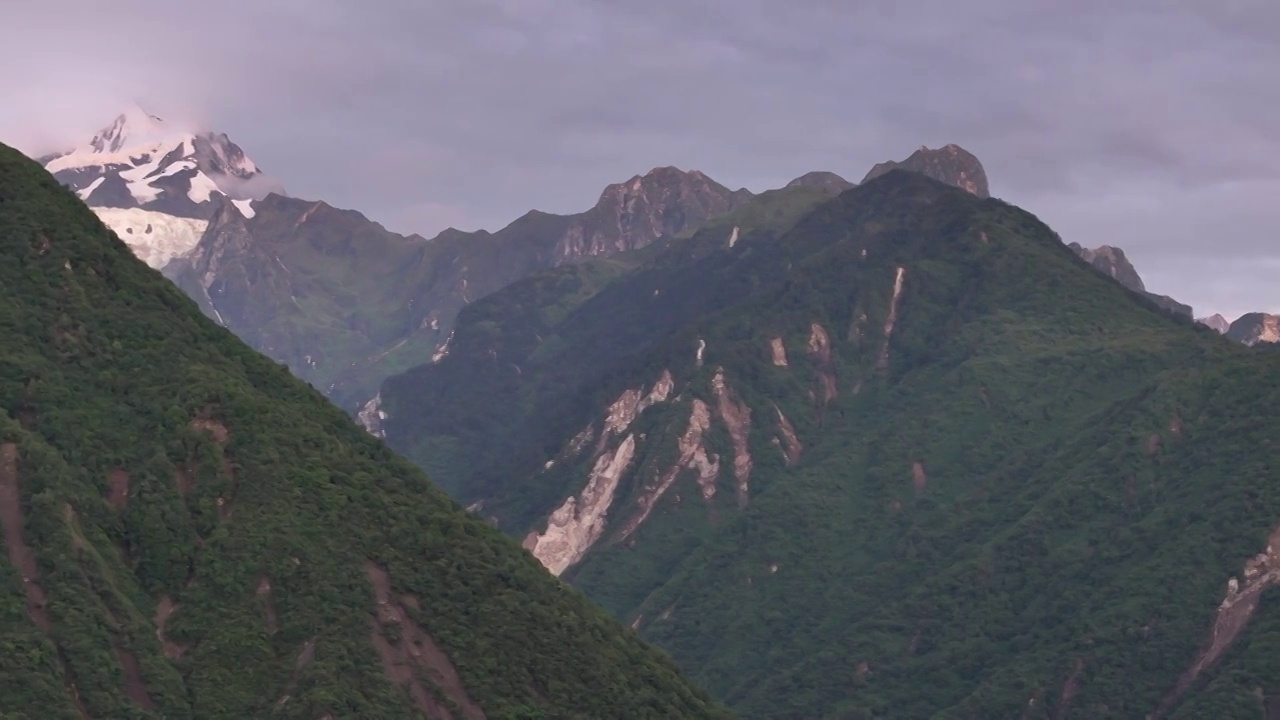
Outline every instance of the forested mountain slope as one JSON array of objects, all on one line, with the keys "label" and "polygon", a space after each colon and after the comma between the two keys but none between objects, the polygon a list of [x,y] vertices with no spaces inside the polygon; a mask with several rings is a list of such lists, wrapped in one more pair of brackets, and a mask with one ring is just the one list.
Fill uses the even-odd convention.
[{"label": "forested mountain slope", "polygon": [[510,540],[463,512],[409,463],[395,456],[312,389],[211,322],[175,287],[132,255],[73,194],[33,162],[0,145],[0,418],[0,649],[0,716],[55,718],[482,718],[725,717],[670,661],[540,568]]},{"label": "forested mountain slope", "polygon": [[1267,589],[1279,578],[1280,472],[1275,463],[1280,370],[1275,354],[1250,352],[1094,270],[1031,214],[994,199],[982,199],[908,171],[893,170],[772,226],[713,226],[610,276],[586,274],[586,266],[533,276],[463,310],[449,357],[383,383],[387,441],[427,465],[455,495],[524,543],[540,560],[670,653],[716,696],[751,718],[972,717],[1052,718],[1257,717],[1280,711],[1280,603]]}]

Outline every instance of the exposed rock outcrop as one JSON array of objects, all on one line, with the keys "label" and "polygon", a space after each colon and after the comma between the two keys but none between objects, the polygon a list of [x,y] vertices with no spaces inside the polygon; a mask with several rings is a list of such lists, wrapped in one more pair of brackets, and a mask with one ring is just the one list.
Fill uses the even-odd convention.
[{"label": "exposed rock outcrop", "polygon": [[567,498],[561,506],[550,515],[546,530],[541,533],[532,532],[525,538],[524,545],[552,574],[559,575],[583,558],[604,533],[607,515],[622,477],[633,459],[636,445],[634,435],[628,435],[615,451],[603,453],[597,460],[585,487],[578,495]]},{"label": "exposed rock outcrop", "polygon": [[723,368],[718,368],[712,382],[712,391],[717,401],[716,412],[728,429],[734,449],[734,474],[736,481],[737,500],[740,507],[745,507],[749,499],[749,480],[753,464],[749,446],[749,438],[751,419],[751,409],[739,399],[726,380]]},{"label": "exposed rock outcrop", "polygon": [[357,420],[370,434],[380,438],[385,437],[382,428],[382,421],[386,418],[386,414],[381,408],[381,394],[377,393],[368,403],[366,403],[357,414]]},{"label": "exposed rock outcrop", "polygon": [[863,179],[864,184],[894,169],[901,169],[920,173],[944,183],[955,186],[982,198],[989,197],[988,181],[984,168],[976,156],[955,144],[950,144],[938,149],[930,149],[923,146],[902,162],[888,161],[876,164]]},{"label": "exposed rock outcrop", "polygon": [[892,335],[897,319],[905,274],[905,268],[900,266],[896,269],[894,282],[889,309],[883,328],[883,340],[877,363],[877,368],[883,369],[888,367],[890,354],[890,344]]},{"label": "exposed rock outcrop", "polygon": [[1100,271],[1116,280],[1126,287],[1138,292],[1147,292],[1144,283],[1122,249],[1113,246],[1105,245],[1090,249],[1073,242],[1067,246],[1083,259],[1091,264]]},{"label": "exposed rock outcrop", "polygon": [[1143,282],[1122,249],[1113,246],[1105,245],[1090,249],[1074,242],[1067,245],[1070,249],[1101,272],[1128,288],[1146,297],[1159,306],[1169,311],[1189,317],[1193,314],[1192,308],[1166,295],[1160,295],[1147,291]]},{"label": "exposed rock outcrop", "polygon": [[770,346],[771,357],[773,365],[780,367],[788,367],[787,357],[784,343],[780,337],[771,339]]},{"label": "exposed rock outcrop", "polygon": [[665,235],[675,235],[696,227],[708,219],[725,213],[742,204],[753,195],[745,190],[731,191],[698,171],[686,172],[674,167],[658,167],[643,175],[637,175],[625,182],[607,186],[593,209],[572,219],[556,244],[554,256],[561,261],[640,248]]},{"label": "exposed rock outcrop", "polygon": [[708,500],[714,495],[715,483],[719,473],[719,457],[707,452],[704,442],[705,433],[710,429],[712,420],[710,408],[701,399],[694,399],[691,405],[691,412],[686,431],[678,440],[678,459],[654,481],[645,487],[636,502],[636,511],[617,534],[619,539],[626,539],[642,525],[658,502],[677,479],[683,470],[692,470],[698,473],[697,482],[704,500]]},{"label": "exposed rock outcrop", "polygon": [[1189,690],[1201,673],[1220,659],[1245,629],[1257,608],[1262,592],[1280,583],[1280,526],[1269,535],[1265,549],[1244,563],[1240,579],[1233,577],[1228,579],[1224,597],[1218,608],[1216,617],[1208,639],[1189,668],[1185,671],[1151,717],[1156,720],[1166,715],[1180,697]]},{"label": "exposed rock outcrop", "polygon": [[778,428],[778,437],[775,437],[775,442],[780,446],[787,466],[795,465],[799,460],[803,450],[803,446],[798,437],[793,426],[778,406],[774,404]]},{"label": "exposed rock outcrop", "polygon": [[1196,322],[1212,329],[1221,334],[1225,334],[1229,330],[1231,323],[1224,316],[1216,313],[1207,317],[1197,318]]},{"label": "exposed rock outcrop", "polygon": [[1252,347],[1264,343],[1280,343],[1280,315],[1264,313],[1249,313],[1242,316],[1232,323],[1224,335],[1228,338]]},{"label": "exposed rock outcrop", "polygon": [[674,380],[669,370],[665,369],[648,394],[642,396],[639,388],[626,390],[609,408],[605,421],[605,429],[615,434],[623,432],[645,409],[668,399],[674,386]]}]

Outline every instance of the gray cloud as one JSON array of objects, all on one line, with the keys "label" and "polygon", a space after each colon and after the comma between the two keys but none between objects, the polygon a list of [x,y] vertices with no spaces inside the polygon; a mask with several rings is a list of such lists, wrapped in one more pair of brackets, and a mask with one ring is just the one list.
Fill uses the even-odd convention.
[{"label": "gray cloud", "polygon": [[0,51],[3,73],[0,139],[34,153],[81,142],[129,102],[226,132],[294,194],[360,210],[398,231],[432,234],[447,225],[496,228],[532,207],[568,213],[591,205],[603,185],[666,163],[703,170],[727,185],[766,189],[813,169],[831,169],[857,181],[874,161],[903,157],[921,144],[961,143],[984,160],[995,194],[1035,212],[1069,241],[1124,246],[1151,288],[1191,303],[1200,311],[1280,310],[1273,278],[1280,263],[1279,138],[1280,5],[1269,0],[1138,0],[1134,2],[1019,0],[838,2],[834,0],[649,0],[458,0],[454,2],[302,0],[244,0],[197,6],[146,0],[16,0],[0,5],[0,25],[15,30]]}]

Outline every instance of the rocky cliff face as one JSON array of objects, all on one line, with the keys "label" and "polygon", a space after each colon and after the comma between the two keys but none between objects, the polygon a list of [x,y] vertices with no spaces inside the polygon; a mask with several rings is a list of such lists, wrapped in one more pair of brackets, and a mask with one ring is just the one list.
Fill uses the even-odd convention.
[{"label": "rocky cliff face", "polygon": [[1105,245],[1090,249],[1074,242],[1067,245],[1070,249],[1101,272],[1133,291],[1143,295],[1165,310],[1192,318],[1193,312],[1191,306],[1179,302],[1171,297],[1148,292],[1140,276],[1121,248]]},{"label": "rocky cliff face", "polygon": [[1212,329],[1221,334],[1225,334],[1230,327],[1231,323],[1222,315],[1216,313],[1210,316],[1202,318],[1197,318],[1196,322]]},{"label": "rocky cliff face", "polygon": [[1225,333],[1226,337],[1251,347],[1266,344],[1280,343],[1280,315],[1257,312],[1245,314],[1233,322]]},{"label": "rocky cliff face", "polygon": [[1147,292],[1144,283],[1122,249],[1112,246],[1105,245],[1090,249],[1083,247],[1077,243],[1071,243],[1067,246],[1083,259],[1105,274],[1115,279],[1123,285],[1137,292]]},{"label": "rocky cliff face", "polygon": [[686,172],[673,167],[660,167],[621,183],[612,184],[603,191],[595,207],[573,218],[555,245],[555,258],[563,260],[610,254],[643,247],[664,236],[674,236],[696,228],[708,219],[721,215],[739,206],[753,195],[747,190],[731,191],[698,171]]},{"label": "rocky cliff face", "polygon": [[961,188],[981,198],[990,197],[988,182],[984,168],[976,156],[956,144],[949,144],[941,148],[931,149],[923,146],[902,162],[888,161],[876,164],[863,179],[863,184],[893,169],[903,169],[923,174],[941,182]]}]

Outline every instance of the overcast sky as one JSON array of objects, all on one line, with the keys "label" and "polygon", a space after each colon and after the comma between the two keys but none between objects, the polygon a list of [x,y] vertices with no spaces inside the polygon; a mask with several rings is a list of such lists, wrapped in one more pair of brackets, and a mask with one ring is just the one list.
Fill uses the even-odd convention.
[{"label": "overcast sky", "polygon": [[231,0],[197,3],[150,0],[2,0],[0,18],[7,39],[0,46],[0,140],[32,153],[81,144],[129,103],[225,132],[293,195],[360,210],[394,230],[431,235],[448,226],[496,229],[531,208],[570,213],[591,207],[604,185],[663,164],[701,170],[728,186],[764,190],[814,169],[833,170],[856,182],[875,161],[903,158],[921,145],[961,144],[983,160],[994,194],[1034,212],[1069,241],[1123,246],[1151,289],[1191,303],[1199,314],[1280,311],[1280,32],[1280,3],[1273,0],[645,0]]}]

